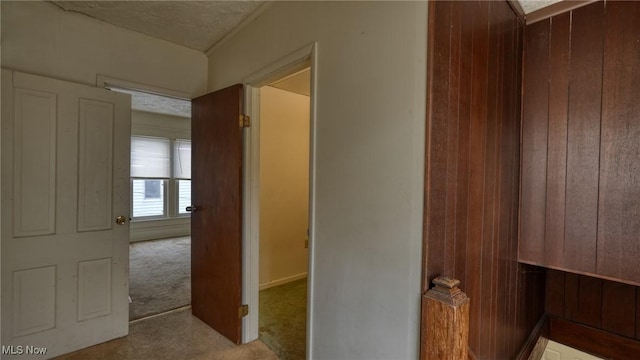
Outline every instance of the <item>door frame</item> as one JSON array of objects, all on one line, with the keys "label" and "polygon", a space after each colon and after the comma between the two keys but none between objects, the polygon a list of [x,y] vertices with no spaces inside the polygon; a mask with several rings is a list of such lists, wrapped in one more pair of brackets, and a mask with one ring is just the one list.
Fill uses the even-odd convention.
[{"label": "door frame", "polygon": [[313,301],[315,230],[315,174],[316,151],[315,130],[316,126],[317,42],[313,42],[285,56],[243,79],[245,86],[245,113],[251,117],[251,127],[244,132],[243,171],[243,274],[243,303],[249,305],[249,314],[243,320],[242,339],[245,344],[258,338],[258,312],[251,309],[258,309],[259,285],[259,204],[260,182],[259,173],[260,165],[260,88],[274,81],[306,68],[310,68],[309,169],[309,233],[307,285],[306,357],[309,358],[312,345]]},{"label": "door frame", "polygon": [[[96,88],[106,89],[115,88],[144,92],[166,97],[172,97],[177,99],[189,101],[199,95],[176,90],[169,89],[143,83],[136,82],[113,77],[101,74],[96,74]],[[129,207],[130,218],[133,217],[132,207],[133,205],[133,200],[131,196],[131,189],[129,186],[129,198],[130,202]],[[128,221],[129,226],[128,255],[131,251],[130,246],[132,243],[130,235],[131,233],[131,221]],[[127,263],[128,281],[130,282],[130,274],[129,263]],[[131,324],[131,319],[127,323],[127,330]],[[134,111],[132,107],[130,111]]]}]

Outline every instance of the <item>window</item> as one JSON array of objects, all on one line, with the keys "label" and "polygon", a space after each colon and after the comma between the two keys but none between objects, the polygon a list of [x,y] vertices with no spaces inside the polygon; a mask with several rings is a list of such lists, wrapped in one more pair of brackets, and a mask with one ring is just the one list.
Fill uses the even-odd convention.
[{"label": "window", "polygon": [[191,180],[177,180],[178,194],[178,214],[188,214],[186,207],[191,205]]},{"label": "window", "polygon": [[178,209],[177,213],[180,215],[188,214],[185,208],[191,204],[191,141],[185,140],[176,140],[174,143],[174,164],[173,162],[174,176],[177,180],[176,183],[178,198]]},{"label": "window", "polygon": [[175,140],[157,137],[132,136],[131,143],[132,212],[134,220],[154,219],[189,216],[186,207],[190,205],[191,199],[191,142],[187,140]]},{"label": "window", "polygon": [[162,185],[161,181],[159,180],[144,180],[144,184],[145,190],[144,189],[145,197],[144,195],[145,200],[150,199],[162,199],[161,185]]}]

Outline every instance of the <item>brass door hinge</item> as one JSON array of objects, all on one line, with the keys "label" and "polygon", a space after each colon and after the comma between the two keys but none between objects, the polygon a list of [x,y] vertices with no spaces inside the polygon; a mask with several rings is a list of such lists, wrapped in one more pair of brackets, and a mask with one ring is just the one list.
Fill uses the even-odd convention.
[{"label": "brass door hinge", "polygon": [[238,312],[239,318],[241,318],[248,315],[249,311],[249,306],[246,304],[244,304],[240,306]]},{"label": "brass door hinge", "polygon": [[243,114],[241,114],[239,118],[239,121],[240,127],[246,128],[250,127],[251,123],[251,121],[250,116]]}]

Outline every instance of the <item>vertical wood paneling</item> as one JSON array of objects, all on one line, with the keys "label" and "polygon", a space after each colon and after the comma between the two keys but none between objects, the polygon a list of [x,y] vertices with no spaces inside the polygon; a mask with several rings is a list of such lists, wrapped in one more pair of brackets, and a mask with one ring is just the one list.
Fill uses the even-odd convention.
[{"label": "vertical wood paneling", "polygon": [[[471,5],[476,7],[473,19],[473,40],[471,98],[471,121],[469,133],[473,134],[469,143],[469,171],[470,175],[469,186],[469,211],[468,224],[470,231],[467,246],[467,282],[466,287],[471,294],[476,294],[474,303],[471,305],[470,318],[471,323],[476,324],[471,328],[469,336],[469,345],[477,352],[482,351],[481,347],[483,343],[481,338],[482,332],[486,325],[482,323],[487,320],[482,317],[483,302],[486,302],[482,287],[483,273],[488,270],[482,267],[483,254],[482,250],[483,230],[483,212],[485,200],[484,191],[487,130],[487,100],[489,41],[489,4],[484,1]],[[474,277],[473,281],[469,280],[470,275]]]},{"label": "vertical wood paneling", "polygon": [[639,340],[640,340],[640,287],[636,287],[636,331],[635,338]]},{"label": "vertical wood paneling", "polygon": [[640,54],[640,2],[607,2],[604,58],[600,184],[598,215],[598,240],[597,273],[607,276],[627,279],[640,284],[640,267],[636,261],[628,261],[640,258]]},{"label": "vertical wood paneling", "polygon": [[564,314],[567,319],[574,319],[574,314],[579,311],[579,305],[578,301],[580,292],[579,283],[579,275],[570,273],[565,275],[565,299]]},{"label": "vertical wood paneling", "polygon": [[[489,17],[495,20],[489,22],[488,43],[487,86],[486,132],[483,201],[482,252],[482,259],[492,259],[487,263],[482,265],[481,279],[482,293],[480,314],[481,318],[481,333],[488,335],[491,339],[495,338],[495,299],[496,286],[494,282],[494,270],[497,265],[497,259],[494,255],[494,249],[496,244],[494,236],[496,202],[489,199],[499,199],[495,192],[496,182],[499,177],[497,161],[496,142],[500,135],[500,130],[497,125],[500,119],[498,110],[500,82],[498,69],[500,60],[499,55],[499,40],[498,36],[500,23],[499,2],[488,2]],[[495,348],[495,342],[481,341],[477,355],[483,358],[494,355]]]},{"label": "vertical wood paneling", "polygon": [[[516,121],[511,123],[514,128],[513,138],[514,146],[510,152],[512,155],[512,161],[514,168],[512,172],[511,193],[512,199],[510,223],[510,256],[508,257],[509,267],[509,273],[508,304],[509,312],[508,323],[510,328],[507,347],[509,347],[509,354],[517,354],[524,339],[521,334],[513,330],[514,326],[518,330],[519,323],[514,321],[521,312],[525,311],[536,312],[538,309],[530,309],[524,308],[519,305],[521,299],[517,297],[519,287],[526,287],[530,285],[522,281],[518,276],[519,268],[526,266],[521,264],[516,261],[518,253],[519,219],[519,214],[518,205],[520,188],[516,184],[520,184],[520,174],[518,170],[520,166],[521,153],[519,144],[521,137],[521,121]],[[513,21],[513,27],[518,32],[515,40],[516,46],[516,53],[509,58],[520,59],[514,63],[516,71],[515,76],[515,84],[516,89],[521,89],[523,65],[521,58],[523,50],[524,27],[517,21]],[[521,97],[517,96],[511,99],[515,101],[510,117],[514,119],[521,119]],[[534,292],[531,297],[538,299],[540,295]],[[525,326],[525,331],[528,331],[528,326]],[[533,324],[529,324],[533,328]]]},{"label": "vertical wood paneling", "polygon": [[565,290],[565,273],[561,271],[548,269],[546,273],[545,292],[545,310],[548,314],[558,316],[564,316]]},{"label": "vertical wood paneling", "polygon": [[545,20],[527,27],[524,40],[525,54],[524,59],[523,92],[528,95],[523,98],[522,133],[522,158],[521,166],[522,176],[521,207],[526,210],[526,216],[522,216],[520,222],[519,259],[535,263],[544,256],[545,203],[546,179],[547,138],[548,130],[549,74],[549,60],[548,56],[549,42],[549,20]]},{"label": "vertical wood paneling", "polygon": [[584,275],[579,275],[557,270],[546,269],[546,310],[548,314],[586,325],[612,333],[630,338],[640,339],[636,330],[640,327],[640,300],[637,295],[640,291],[640,287],[596,278]]},{"label": "vertical wood paneling", "polygon": [[500,220],[496,226],[496,233],[494,254],[495,264],[493,273],[495,286],[493,306],[495,315],[492,319],[495,332],[491,337],[505,340],[495,342],[495,350],[492,351],[496,358],[507,358],[510,354],[507,338],[512,333],[508,326],[509,322],[508,308],[509,304],[509,286],[498,286],[498,284],[509,284],[509,261],[510,257],[509,248],[511,236],[510,229],[511,210],[514,206],[511,194],[512,184],[514,183],[513,174],[502,170],[514,167],[513,156],[509,151],[514,148],[517,135],[513,131],[513,124],[505,120],[513,117],[513,97],[500,97],[501,93],[511,93],[516,90],[514,62],[508,59],[518,56],[514,47],[515,38],[513,24],[509,21],[511,14],[508,9],[499,6],[501,20],[501,24],[499,32],[500,36],[501,59],[499,80],[500,86],[496,95],[499,99],[499,125],[501,134],[498,138],[498,162],[500,170],[497,179],[497,189],[499,200],[495,215]]},{"label": "vertical wood paneling", "polygon": [[431,106],[434,110],[428,114],[428,133],[437,134],[441,136],[429,136],[428,141],[428,146],[431,150],[427,152],[428,172],[435,176],[427,176],[426,181],[433,190],[425,194],[427,209],[439,209],[433,215],[424,220],[425,236],[433,240],[428,243],[428,250],[425,257],[429,266],[428,274],[424,280],[428,280],[424,286],[428,287],[432,279],[440,275],[444,275],[444,269],[445,235],[447,156],[447,132],[448,124],[446,120],[449,114],[449,93],[450,39],[451,3],[443,2],[431,6],[431,10],[442,22],[435,22],[432,26],[434,49],[430,66],[438,65],[437,71],[432,71],[431,83],[436,85],[431,86],[429,102],[439,106]]},{"label": "vertical wood paneling", "polygon": [[566,219],[564,248],[565,254],[564,263],[567,268],[583,272],[595,273],[598,187],[599,152],[600,136],[600,120],[602,81],[602,48],[603,2],[598,2],[573,11],[571,34],[571,66],[569,78],[568,131],[566,201]]},{"label": "vertical wood paneling", "polygon": [[469,1],[465,2],[436,1],[430,3],[429,82],[427,150],[427,171],[425,185],[425,290],[436,275],[452,276],[462,281],[460,287],[471,298],[469,344],[471,354],[479,359],[505,359],[514,357],[544,311],[544,272],[532,266],[517,264],[517,239],[520,119],[521,44],[523,27],[506,2]]},{"label": "vertical wood paneling", "polygon": [[564,239],[566,162],[567,140],[567,120],[569,84],[568,79],[570,61],[569,57],[570,35],[570,13],[565,13],[550,19],[550,37],[549,62],[554,65],[550,68],[549,95],[549,107],[546,192],[546,207],[544,255],[547,265],[554,266],[562,266],[564,259],[563,247]]},{"label": "vertical wood paneling", "polygon": [[[640,106],[638,99],[640,87],[640,3],[624,1],[598,1],[526,27],[524,62],[522,156],[520,261],[608,279],[616,279],[636,285],[640,284],[640,267],[636,266],[640,253]],[[539,201],[544,198],[545,221],[540,220],[542,212]],[[546,137],[537,132],[544,127],[548,128]],[[546,161],[546,168],[533,166]],[[544,116],[544,106],[548,106],[548,114]],[[569,307],[565,311],[578,310]]]},{"label": "vertical wood paneling", "polygon": [[446,153],[447,177],[445,194],[446,198],[444,260],[444,274],[450,274],[454,272],[456,256],[455,251],[455,233],[457,225],[456,210],[456,192],[458,173],[457,163],[456,160],[458,156],[458,136],[460,79],[460,46],[461,8],[460,4],[456,2],[451,2],[451,18],[450,37],[452,40],[450,46],[450,63],[448,95],[449,111],[447,125],[447,149]]},{"label": "vertical wood paneling", "polygon": [[456,160],[458,168],[458,179],[456,191],[456,217],[457,223],[455,241],[456,245],[455,252],[455,267],[454,272],[463,285],[466,284],[467,246],[469,233],[467,225],[468,218],[469,190],[470,174],[469,170],[470,114],[471,90],[469,85],[472,78],[470,57],[472,56],[473,24],[470,20],[474,9],[470,6],[460,6],[462,19],[461,23],[459,72],[460,70],[459,103],[458,157]]},{"label": "vertical wood paneling", "polygon": [[473,43],[471,97],[471,110],[470,131],[473,135],[470,139],[470,151],[469,158],[470,172],[468,214],[468,226],[469,230],[467,248],[467,282],[465,286],[472,301],[470,308],[470,321],[474,328],[470,331],[469,342],[470,347],[478,353],[481,343],[481,335],[483,327],[481,313],[483,299],[482,294],[482,240],[484,191],[487,114],[487,84],[488,38],[489,8],[488,3],[481,2],[470,4],[475,7],[475,14],[473,18]]},{"label": "vertical wood paneling", "polygon": [[572,320],[594,327],[601,328],[602,293],[602,281],[603,280],[587,276],[579,276],[578,287],[578,293],[577,310],[573,314]]},{"label": "vertical wood paneling", "polygon": [[635,338],[636,318],[636,287],[630,285],[609,281],[603,281],[602,292],[602,329],[620,335],[632,338]]}]

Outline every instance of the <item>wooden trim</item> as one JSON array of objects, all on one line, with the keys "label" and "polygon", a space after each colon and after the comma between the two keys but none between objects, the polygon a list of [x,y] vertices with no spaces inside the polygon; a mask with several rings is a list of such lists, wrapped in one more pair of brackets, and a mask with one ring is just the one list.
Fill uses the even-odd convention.
[{"label": "wooden trim", "polygon": [[594,2],[599,0],[565,0],[551,5],[532,12],[525,16],[526,24],[527,25],[549,18],[562,13],[567,12]]},{"label": "wooden trim", "polygon": [[640,286],[640,283],[636,282],[626,279],[622,279],[590,272],[583,271],[579,271],[559,266],[555,266],[541,263],[540,262],[525,260],[518,259],[519,263],[556,270],[579,275],[587,276],[604,280],[618,282],[634,286]]},{"label": "wooden trim", "polygon": [[427,46],[427,60],[426,81],[427,85],[426,92],[426,102],[427,106],[425,132],[425,140],[424,193],[423,197],[424,209],[423,222],[422,245],[422,268],[421,291],[422,295],[429,290],[428,267],[428,253],[429,241],[428,232],[429,200],[428,182],[430,171],[430,135],[431,131],[430,126],[432,122],[431,109],[433,109],[433,102],[432,98],[435,49],[435,11],[436,1],[428,1]]},{"label": "wooden trim", "polygon": [[113,87],[144,92],[157,95],[185,100],[189,100],[197,94],[189,93],[181,91],[159,87],[117,78],[101,74],[96,74],[96,87],[101,88]]},{"label": "wooden trim", "polygon": [[640,352],[640,341],[624,337],[588,326],[575,323],[556,317],[551,317],[549,323],[549,339],[586,352],[602,357],[613,359],[635,359]]},{"label": "wooden trim", "polygon": [[526,15],[520,4],[517,0],[506,0],[506,1],[519,20],[523,23],[524,23],[526,19]]},{"label": "wooden trim", "polygon": [[543,315],[538,322],[527,339],[517,356],[514,358],[517,360],[537,360],[541,359],[547,345],[549,338],[549,318],[547,315]]}]

